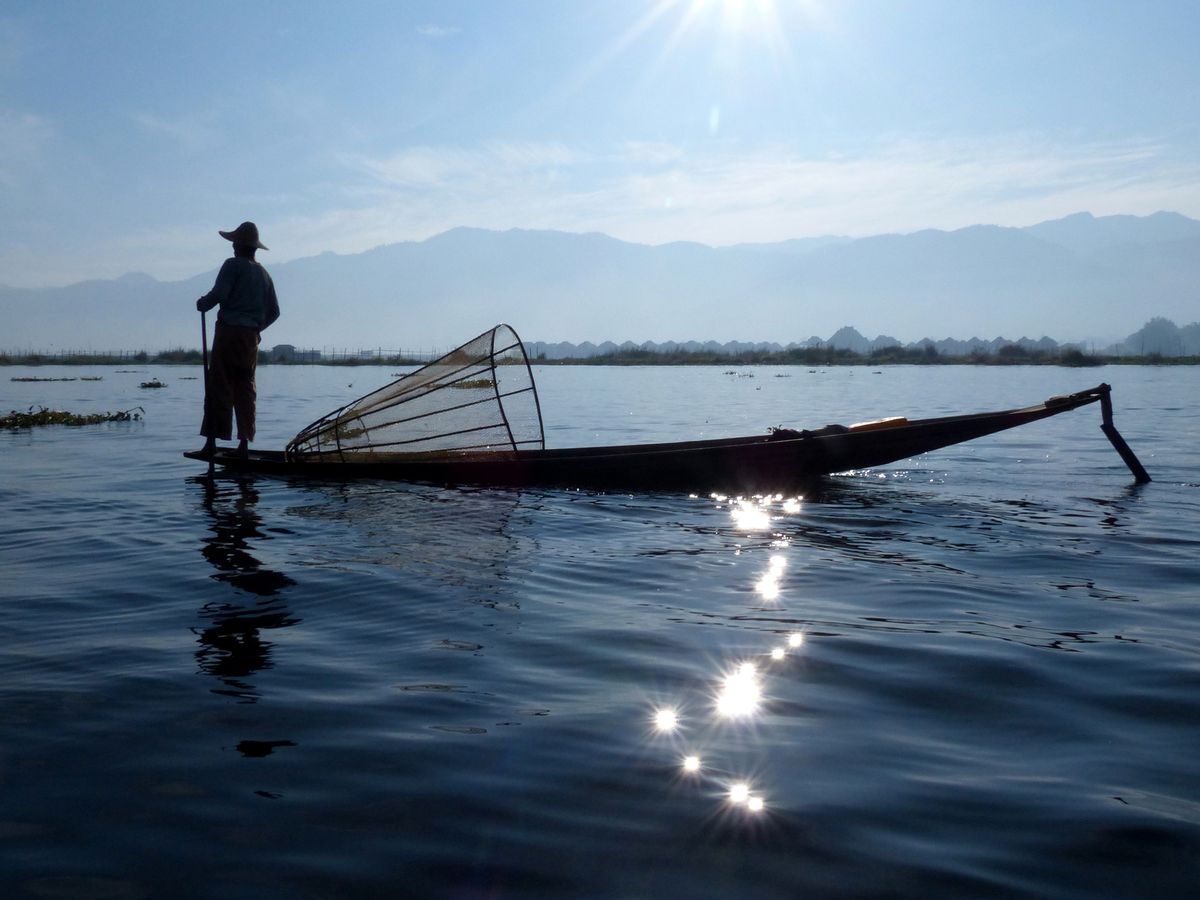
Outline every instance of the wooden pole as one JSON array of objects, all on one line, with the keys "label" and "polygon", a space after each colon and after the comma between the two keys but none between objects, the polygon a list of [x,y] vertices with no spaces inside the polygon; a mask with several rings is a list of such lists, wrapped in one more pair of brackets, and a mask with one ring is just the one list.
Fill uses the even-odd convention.
[{"label": "wooden pole", "polygon": [[[209,408],[209,381],[210,383],[206,320],[206,311],[201,310],[203,379],[204,385],[204,421],[206,425],[210,423]],[[214,463],[211,453],[208,460],[208,473],[211,477],[214,472]],[[206,442],[210,439],[205,435]]]},{"label": "wooden pole", "polygon": [[1103,383],[1101,399],[1102,419],[1101,429],[1108,438],[1134,476],[1136,483],[1150,483],[1151,478],[1133,451],[1116,429],[1112,419],[1111,387]]}]

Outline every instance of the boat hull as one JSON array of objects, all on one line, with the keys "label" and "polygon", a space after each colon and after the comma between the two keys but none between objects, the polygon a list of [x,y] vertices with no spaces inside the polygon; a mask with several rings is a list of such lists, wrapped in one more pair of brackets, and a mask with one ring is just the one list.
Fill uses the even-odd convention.
[{"label": "boat hull", "polygon": [[[1057,415],[1106,398],[1110,388],[1102,386],[1020,409],[918,420],[886,421],[862,427],[829,426],[817,431],[780,431],[760,436],[672,443],[480,453],[418,454],[354,454],[290,458],[282,451],[253,451],[246,457],[219,451],[210,462],[227,470],[323,480],[385,479],[444,484],[519,486],[543,485],[587,489],[684,490],[762,493],[795,490],[829,474],[883,465]],[[184,453],[190,459],[209,461],[202,451]]]}]

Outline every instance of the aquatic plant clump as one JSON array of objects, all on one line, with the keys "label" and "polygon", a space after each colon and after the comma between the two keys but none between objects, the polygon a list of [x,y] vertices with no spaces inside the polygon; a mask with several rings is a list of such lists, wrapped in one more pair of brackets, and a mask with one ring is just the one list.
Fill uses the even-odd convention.
[{"label": "aquatic plant clump", "polygon": [[103,376],[82,376],[77,379],[76,377],[50,377],[28,376],[20,376],[9,379],[13,382],[24,382],[28,383],[45,382],[72,382],[77,380],[86,381],[99,381],[103,380]]},{"label": "aquatic plant clump", "polygon": [[26,412],[11,411],[8,415],[0,417],[0,427],[7,429],[14,430],[50,425],[82,426],[110,422],[119,422],[140,421],[145,413],[143,407],[135,407],[129,410],[114,413],[78,414],[41,407],[35,412],[32,407]]}]

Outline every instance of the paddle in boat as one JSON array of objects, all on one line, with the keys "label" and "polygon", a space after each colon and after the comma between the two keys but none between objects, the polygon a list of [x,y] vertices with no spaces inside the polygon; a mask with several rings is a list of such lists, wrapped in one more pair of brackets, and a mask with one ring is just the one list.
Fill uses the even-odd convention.
[{"label": "paddle in boat", "polygon": [[283,450],[248,453],[189,451],[186,456],[226,470],[332,480],[371,478],[435,483],[510,486],[544,485],[588,489],[723,491],[729,493],[773,493],[805,486],[826,475],[880,466],[1099,403],[1103,429],[1139,483],[1151,479],[1112,423],[1111,387],[1105,384],[1023,408],[925,419],[889,418],[849,425],[830,425],[814,430],[773,429],[762,435],[678,442],[555,449],[545,447],[542,418],[532,371],[522,342],[510,326],[499,325],[435,361],[319,419],[300,431]]}]

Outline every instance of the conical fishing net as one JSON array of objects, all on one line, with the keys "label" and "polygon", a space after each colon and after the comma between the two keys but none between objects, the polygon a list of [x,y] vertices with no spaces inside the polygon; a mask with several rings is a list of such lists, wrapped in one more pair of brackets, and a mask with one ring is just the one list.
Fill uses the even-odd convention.
[{"label": "conical fishing net", "polygon": [[313,460],[382,460],[393,454],[430,454],[512,452],[545,447],[536,387],[524,348],[513,328],[500,324],[428,365],[323,417],[300,432],[287,446],[287,458]]}]

